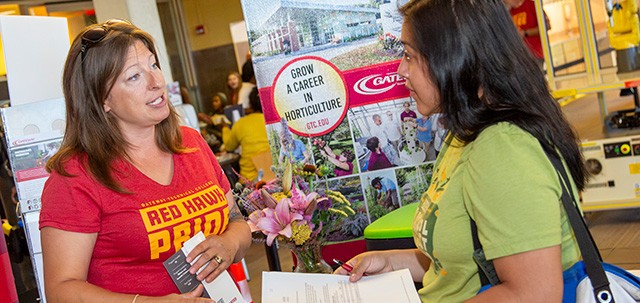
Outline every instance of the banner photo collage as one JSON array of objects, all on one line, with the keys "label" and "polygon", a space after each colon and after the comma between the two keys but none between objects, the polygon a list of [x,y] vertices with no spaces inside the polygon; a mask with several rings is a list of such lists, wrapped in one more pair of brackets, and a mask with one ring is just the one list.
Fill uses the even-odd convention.
[{"label": "banner photo collage", "polygon": [[[353,220],[353,232],[336,241],[362,236],[364,227],[387,213],[404,205],[418,202],[429,185],[438,144],[434,144],[434,137],[445,132],[439,130],[438,116],[424,117],[417,112],[415,103],[405,86],[404,79],[396,73],[403,51],[399,37],[403,18],[396,11],[403,0],[379,1],[337,0],[242,0],[256,78],[266,122],[273,163],[281,163],[285,154],[292,154],[296,161],[332,168],[326,182],[330,189],[342,192],[352,203],[357,213]],[[283,146],[283,127],[288,127],[294,137],[293,144]]]}]

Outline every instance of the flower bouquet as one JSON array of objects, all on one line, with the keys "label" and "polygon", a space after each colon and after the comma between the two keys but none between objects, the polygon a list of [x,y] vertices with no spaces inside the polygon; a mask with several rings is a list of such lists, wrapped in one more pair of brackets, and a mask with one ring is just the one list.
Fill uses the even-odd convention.
[{"label": "flower bouquet", "polygon": [[378,36],[378,40],[379,44],[382,46],[383,51],[390,55],[397,55],[403,52],[403,45],[399,38],[394,35],[390,33],[385,33],[385,34]]},{"label": "flower bouquet", "polygon": [[272,168],[278,177],[267,182],[263,181],[253,182],[240,176],[241,183],[236,186],[236,199],[248,214],[248,223],[251,228],[252,232],[260,232],[265,235],[267,245],[273,245],[275,239],[291,248],[296,255],[297,261],[296,271],[309,272],[332,272],[331,267],[321,259],[320,249],[329,235],[340,230],[342,220],[355,214],[350,202],[342,193],[325,188],[317,189],[313,187],[319,179],[327,175],[328,168],[324,167],[317,168],[313,165],[308,164],[296,163],[289,156],[280,168]]}]

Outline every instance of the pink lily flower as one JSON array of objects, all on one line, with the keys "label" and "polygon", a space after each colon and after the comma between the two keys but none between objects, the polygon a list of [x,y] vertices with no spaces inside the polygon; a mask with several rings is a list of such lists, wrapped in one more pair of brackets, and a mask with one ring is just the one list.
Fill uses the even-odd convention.
[{"label": "pink lily flower", "polygon": [[290,211],[288,199],[282,199],[276,204],[275,210],[268,208],[263,210],[265,217],[259,219],[256,225],[267,237],[267,244],[272,245],[273,241],[278,235],[282,235],[288,238],[290,238],[292,234],[291,222],[303,219],[302,215],[297,213],[291,213]]},{"label": "pink lily flower", "polygon": [[309,206],[318,196],[317,192],[312,192],[307,195],[301,190],[297,186],[292,189],[291,208],[298,212],[303,213],[306,211]]},{"label": "pink lily flower", "polygon": [[261,194],[264,202],[269,209],[272,209],[276,207],[277,202],[266,189],[262,188],[260,191]]},{"label": "pink lily flower", "polygon": [[260,219],[265,217],[266,216],[262,210],[256,210],[249,215],[247,222],[251,230],[251,232],[262,231],[257,225]]}]

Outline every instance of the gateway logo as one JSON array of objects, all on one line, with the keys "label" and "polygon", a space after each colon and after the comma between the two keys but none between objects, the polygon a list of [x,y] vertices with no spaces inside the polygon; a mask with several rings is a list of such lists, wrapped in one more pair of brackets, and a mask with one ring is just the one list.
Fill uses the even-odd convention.
[{"label": "gateway logo", "polygon": [[377,74],[368,76],[361,79],[356,82],[353,88],[357,93],[365,95],[371,95],[380,94],[386,92],[390,90],[397,85],[404,85],[405,82],[404,79],[394,72],[389,74]]},{"label": "gateway logo", "polygon": [[17,145],[21,145],[29,143],[34,141],[36,139],[32,138],[27,138],[29,139],[20,139],[13,141],[13,145],[15,146]]}]

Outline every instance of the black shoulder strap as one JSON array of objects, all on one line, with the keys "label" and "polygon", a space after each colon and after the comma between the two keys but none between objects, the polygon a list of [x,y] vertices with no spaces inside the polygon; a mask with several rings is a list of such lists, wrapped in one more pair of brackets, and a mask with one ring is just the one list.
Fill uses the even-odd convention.
[{"label": "black shoulder strap", "polygon": [[[479,240],[477,228],[477,226],[474,220],[470,217],[470,222],[472,234],[474,250],[474,254],[479,251],[482,251],[482,246]],[[491,284],[491,283],[488,278],[481,265],[477,263],[477,260],[476,262],[481,283],[481,287]]]},{"label": "black shoulder strap", "polygon": [[[602,259],[599,252],[583,218],[578,209],[575,197],[572,191],[568,190],[571,184],[565,169],[557,155],[544,151],[557,172],[562,190],[562,203],[571,225],[584,261],[587,274],[591,281],[596,302],[615,302],[610,289],[608,280],[601,263]],[[474,248],[475,251],[482,251],[482,246],[479,240],[478,235],[477,227],[474,220],[470,218],[470,222]],[[478,264],[480,278],[482,287],[491,283],[480,264]]]},{"label": "black shoulder strap", "polygon": [[584,220],[578,209],[575,198],[572,191],[568,190],[570,183],[569,178],[558,156],[545,150],[545,152],[558,173],[562,190],[562,202],[577,240],[580,251],[585,264],[586,272],[590,279],[593,286],[594,295],[597,302],[614,302],[609,286],[609,282],[607,278],[601,263],[602,259]]}]

